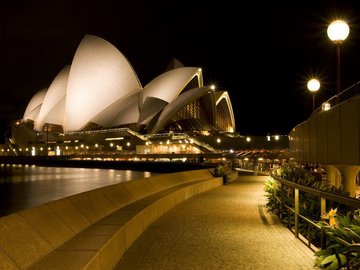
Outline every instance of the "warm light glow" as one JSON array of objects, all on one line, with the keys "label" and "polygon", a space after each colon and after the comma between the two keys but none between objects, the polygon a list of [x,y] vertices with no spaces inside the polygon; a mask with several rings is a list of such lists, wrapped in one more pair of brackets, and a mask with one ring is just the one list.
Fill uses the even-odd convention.
[{"label": "warm light glow", "polygon": [[350,30],[348,25],[345,21],[341,20],[335,20],[328,26],[327,31],[328,37],[335,43],[340,43],[346,39],[348,37],[349,33]]},{"label": "warm light glow", "polygon": [[109,138],[105,138],[106,141],[113,141],[118,140],[122,140],[125,138],[123,137],[113,137]]},{"label": "warm light glow", "polygon": [[222,142],[221,141],[220,137],[219,139],[218,137],[216,141],[218,142],[216,143],[218,143]]},{"label": "warm light glow", "polygon": [[307,87],[309,91],[314,92],[318,91],[320,87],[320,82],[316,79],[314,79],[316,78],[309,80],[307,84]]},{"label": "warm light glow", "polygon": [[211,85],[210,88],[213,90],[215,90],[216,86],[215,88],[215,85]]},{"label": "warm light glow", "polygon": [[322,104],[322,109],[323,111],[327,111],[330,110],[331,106],[330,103],[326,102]]},{"label": "warm light glow", "polygon": [[275,135],[274,139],[275,137],[275,140],[279,140],[279,135]]},{"label": "warm light glow", "polygon": [[249,138],[248,136],[246,139],[247,142],[250,142],[251,140],[250,136]]}]

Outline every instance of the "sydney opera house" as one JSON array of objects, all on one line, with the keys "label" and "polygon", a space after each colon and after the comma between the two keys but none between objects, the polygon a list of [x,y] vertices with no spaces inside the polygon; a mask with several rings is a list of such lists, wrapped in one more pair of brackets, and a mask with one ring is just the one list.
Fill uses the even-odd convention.
[{"label": "sydney opera house", "polygon": [[48,87],[37,92],[29,102],[22,118],[13,125],[10,142],[11,150],[17,155],[74,155],[84,153],[160,153],[199,153],[217,151],[197,138],[216,132],[235,133],[235,122],[231,102],[227,92],[218,90],[212,85],[204,85],[202,69],[197,67],[186,67],[176,60],[161,74],[143,86],[129,61],[118,49],[104,39],[91,35],[86,35],[80,43],[70,65],[63,68]]}]

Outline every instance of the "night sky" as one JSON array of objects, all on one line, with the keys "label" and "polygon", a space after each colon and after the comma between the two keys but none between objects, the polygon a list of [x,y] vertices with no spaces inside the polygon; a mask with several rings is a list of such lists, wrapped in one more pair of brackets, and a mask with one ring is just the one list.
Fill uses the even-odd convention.
[{"label": "night sky", "polygon": [[214,83],[219,90],[227,90],[231,98],[236,120],[236,130],[242,135],[288,134],[292,128],[308,118],[312,111],[312,98],[305,85],[310,77],[317,76],[321,82],[321,87],[316,96],[317,106],[336,94],[336,48],[327,37],[326,28],[332,20],[339,18],[346,20],[350,27],[350,35],[341,48],[341,88],[344,89],[360,81],[360,1],[325,1],[310,0],[272,1],[176,1],[103,0],[99,1],[66,0],[36,1],[2,1],[0,11],[1,51],[0,72],[1,84],[0,115],[1,135],[10,121],[22,118],[25,109],[33,94],[49,85],[64,66],[70,64],[81,39],[87,34],[93,34],[110,42],[126,56],[136,72],[143,86],[162,73],[173,58],[180,60],[185,66],[202,67],[205,85]]}]

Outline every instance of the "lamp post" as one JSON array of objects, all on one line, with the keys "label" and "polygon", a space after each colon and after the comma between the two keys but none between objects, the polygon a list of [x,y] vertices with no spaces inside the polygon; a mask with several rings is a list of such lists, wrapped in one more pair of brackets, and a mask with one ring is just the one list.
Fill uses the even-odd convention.
[{"label": "lamp post", "polygon": [[316,79],[312,79],[308,81],[307,86],[308,90],[312,93],[313,101],[313,111],[315,111],[315,95],[318,90],[319,90],[320,86],[320,82]]},{"label": "lamp post", "polygon": [[329,38],[336,46],[336,87],[337,93],[336,100],[338,104],[339,102],[339,96],[341,87],[340,80],[340,46],[344,40],[348,37],[350,30],[348,25],[345,21],[341,20],[335,20],[329,25],[327,29],[327,33]]}]

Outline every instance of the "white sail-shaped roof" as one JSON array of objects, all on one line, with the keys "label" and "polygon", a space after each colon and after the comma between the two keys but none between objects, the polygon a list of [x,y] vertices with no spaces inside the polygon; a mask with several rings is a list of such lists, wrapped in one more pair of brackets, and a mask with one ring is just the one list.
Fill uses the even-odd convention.
[{"label": "white sail-shaped roof", "polygon": [[138,119],[139,115],[138,101],[139,97],[139,90],[136,90],[128,96],[122,97],[118,100],[113,102],[111,105],[106,108],[93,118],[89,121],[103,127],[112,127],[136,123]]},{"label": "white sail-shaped roof", "polygon": [[113,119],[112,126],[118,126],[128,124],[136,123],[138,119],[139,115],[139,109],[138,104],[139,94],[134,94],[126,99],[122,104],[122,106],[118,108],[116,117]]},{"label": "white sail-shaped roof", "polygon": [[[178,96],[178,98],[164,108],[156,122],[155,126],[151,129],[151,133],[156,133],[164,126],[165,126],[174,114],[185,106],[201,96],[208,94],[213,94],[214,90],[211,86],[204,86],[206,87],[202,87],[189,90],[186,92]],[[208,104],[210,110],[215,110],[215,104]]]},{"label": "white sail-shaped roof", "polygon": [[164,100],[169,103],[173,101],[181,92],[190,81],[196,76],[198,77],[198,88],[203,86],[201,69],[193,67],[182,67],[175,69],[171,70],[160,75],[151,81],[144,87],[143,92],[143,97],[142,103],[144,103],[147,97],[153,97]]},{"label": "white sail-shaped roof", "polygon": [[[176,68],[165,72],[148,83],[143,89],[135,72],[125,56],[110,43],[98,37],[91,35],[86,35],[79,44],[71,65],[64,67],[51,84],[48,90],[44,89],[33,96],[27,107],[23,117],[24,120],[33,120],[35,130],[42,130],[45,123],[62,126],[64,132],[79,131],[89,128],[109,128],[127,126],[131,126],[143,132],[156,133],[172,121],[181,121],[185,126],[206,128],[206,124],[215,127],[216,119],[229,119],[229,129],[235,127],[235,121],[229,95],[225,92],[214,92],[212,88],[203,86],[202,70],[197,67],[184,67],[175,61],[168,68]],[[195,117],[183,116],[181,109],[189,105],[198,107],[200,113]],[[196,104],[189,104],[199,98]]]},{"label": "white sail-shaped roof", "polygon": [[42,126],[46,123],[54,124],[59,125],[63,125],[64,114],[65,108],[65,99],[69,74],[70,70],[70,66],[65,66],[55,78],[48,89],[44,98],[38,118],[34,126],[36,130],[41,130]]},{"label": "white sail-shaped roof", "polygon": [[140,109],[140,114],[139,118],[138,125],[146,124],[150,122],[152,117],[156,116],[165,106],[175,100],[184,89],[195,76],[197,76],[198,81],[197,83],[200,88],[203,84],[202,77],[202,73],[201,69],[193,67],[181,67],[166,72],[160,75],[147,84],[144,88],[141,94]]},{"label": "white sail-shaped roof", "polygon": [[142,87],[137,76],[132,67],[125,57],[110,43],[98,37],[91,35],[86,35],[81,42],[76,52],[71,66],[68,83],[68,88],[66,98],[64,127],[64,131],[70,131],[81,130],[92,118],[96,116],[115,101],[134,92]]},{"label": "white sail-shaped roof", "polygon": [[43,89],[34,94],[34,95],[31,99],[27,106],[27,107],[23,116],[23,120],[31,120],[35,121],[37,118],[40,111],[41,106],[43,101],[46,94],[46,90],[48,89]]},{"label": "white sail-shaped roof", "polygon": [[231,102],[229,95],[227,91],[218,91],[217,94],[216,101],[216,105],[217,107],[221,105],[223,105],[223,109],[224,109],[227,115],[226,115],[228,120],[231,121],[231,125],[235,131],[235,119]]}]

